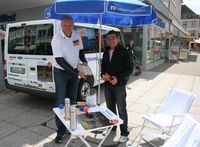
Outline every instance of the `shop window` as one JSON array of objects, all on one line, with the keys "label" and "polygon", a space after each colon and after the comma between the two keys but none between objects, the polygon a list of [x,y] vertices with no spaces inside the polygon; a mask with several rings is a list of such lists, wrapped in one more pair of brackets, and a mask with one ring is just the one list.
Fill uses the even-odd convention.
[{"label": "shop window", "polygon": [[187,21],[183,21],[183,26],[186,27],[187,27]]},{"label": "shop window", "polygon": [[197,22],[196,21],[192,21],[192,27],[197,27]]},{"label": "shop window", "polygon": [[191,37],[195,37],[196,35],[196,31],[191,31],[190,34],[191,32]]}]

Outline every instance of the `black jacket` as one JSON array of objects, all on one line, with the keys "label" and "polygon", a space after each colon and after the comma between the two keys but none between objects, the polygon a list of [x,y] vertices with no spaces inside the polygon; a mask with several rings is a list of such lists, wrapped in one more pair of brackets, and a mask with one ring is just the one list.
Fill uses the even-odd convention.
[{"label": "black jacket", "polygon": [[[114,51],[112,56],[111,63],[109,60],[109,48],[110,50],[109,46],[104,52],[102,61],[101,74],[102,75],[106,73],[110,74],[111,76],[115,76],[117,78],[118,82],[116,85],[125,85],[127,82],[129,78],[129,75],[132,73],[133,69],[131,64],[130,57],[127,51],[122,46],[118,46]],[[104,82],[107,84],[112,85],[110,82]]]}]

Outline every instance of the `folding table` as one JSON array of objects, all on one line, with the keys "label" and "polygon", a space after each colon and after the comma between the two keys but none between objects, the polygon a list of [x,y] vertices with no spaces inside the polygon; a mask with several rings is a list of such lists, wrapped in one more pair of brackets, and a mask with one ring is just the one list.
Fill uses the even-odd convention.
[{"label": "folding table", "polygon": [[[74,131],[73,132],[70,128],[70,121],[65,119],[64,118],[64,112],[62,113],[59,111],[65,111],[58,108],[53,108],[53,110],[58,117],[66,127],[69,131],[71,133],[71,137],[70,138],[66,144],[65,147],[69,144],[73,137],[76,137],[80,139],[87,147],[91,147],[91,146],[83,136],[88,132],[90,132],[105,129],[107,133],[106,134],[101,141],[98,146],[99,147],[101,146],[109,134],[112,128],[117,125],[123,124],[123,120],[121,119],[115,114],[111,111],[109,109],[98,106],[96,106],[94,107],[89,108],[88,114],[89,113],[94,112],[101,112],[104,116],[110,120],[117,120],[119,121],[115,124],[110,125],[96,128],[87,130],[85,130],[83,126],[77,121],[77,129]],[[77,110],[77,114],[84,113]]]}]

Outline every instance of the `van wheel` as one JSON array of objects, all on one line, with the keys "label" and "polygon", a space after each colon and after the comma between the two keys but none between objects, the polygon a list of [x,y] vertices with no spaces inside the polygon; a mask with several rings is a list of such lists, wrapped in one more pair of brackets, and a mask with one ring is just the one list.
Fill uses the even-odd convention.
[{"label": "van wheel", "polygon": [[86,98],[90,93],[91,86],[88,81],[84,80],[85,79],[80,79],[78,87],[78,100],[81,101],[86,101]]}]

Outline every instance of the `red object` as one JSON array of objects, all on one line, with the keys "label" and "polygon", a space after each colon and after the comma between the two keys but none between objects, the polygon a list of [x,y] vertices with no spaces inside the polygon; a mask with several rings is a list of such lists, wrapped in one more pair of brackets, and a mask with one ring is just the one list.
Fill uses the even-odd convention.
[{"label": "red object", "polygon": [[139,65],[137,65],[136,68],[136,70],[142,71],[143,70],[141,66]]},{"label": "red object", "polygon": [[171,52],[172,55],[177,55],[178,53],[179,52],[175,49],[172,49]]},{"label": "red object", "polygon": [[112,119],[114,120],[109,120],[109,123],[112,124],[116,124],[120,121],[116,120]]},{"label": "red object", "polygon": [[86,106],[83,108],[83,111],[86,113],[88,113],[89,108]]},{"label": "red object", "polygon": [[47,65],[49,68],[52,67],[52,63],[50,62],[48,62]]},{"label": "red object", "polygon": [[4,66],[3,71],[4,77],[8,76],[7,75],[7,71],[6,68],[7,70],[6,61],[4,58],[3,63],[3,68]]}]

